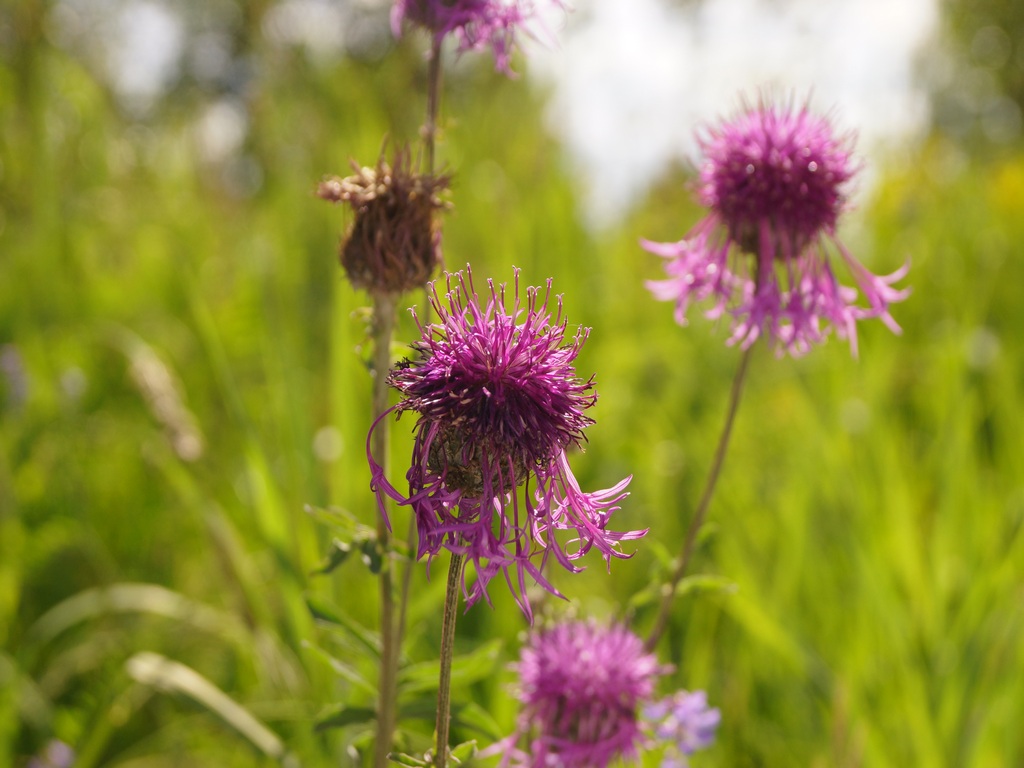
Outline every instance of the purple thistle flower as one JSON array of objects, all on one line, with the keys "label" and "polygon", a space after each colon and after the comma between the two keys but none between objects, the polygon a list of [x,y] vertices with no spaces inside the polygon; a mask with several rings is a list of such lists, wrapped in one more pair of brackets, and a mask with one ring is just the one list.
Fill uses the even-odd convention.
[{"label": "purple thistle flower", "polygon": [[[401,401],[376,420],[370,434],[391,411],[418,413],[407,495],[396,491],[371,453],[368,435],[367,454],[382,515],[386,496],[413,509],[418,529],[418,556],[432,558],[444,548],[466,555],[473,563],[478,577],[470,589],[462,582],[468,605],[487,595],[487,583],[501,571],[527,617],[533,619],[525,591],[527,575],[551,593],[560,595],[541,573],[550,556],[571,572],[582,570],[573,563],[596,546],[610,567],[611,557],[626,558],[620,542],[641,538],[647,531],[607,532],[608,521],[625,495],[630,476],[605,491],[582,492],[568,464],[565,450],[584,441],[583,430],[593,421],[583,413],[596,402],[593,379],[580,381],[573,364],[589,331],[580,328],[568,343],[560,296],[554,318],[550,316],[551,280],[543,296],[537,287],[527,287],[523,303],[516,269],[514,296],[508,301],[505,286],[488,281],[490,296],[482,306],[468,267],[465,273],[448,274],[444,301],[438,293],[436,280],[431,286],[431,302],[439,322],[420,327],[421,339],[414,344],[416,359],[398,364],[389,375],[389,383],[401,393]],[[573,531],[576,535],[562,544],[555,537],[559,531]]]},{"label": "purple thistle flower", "polygon": [[[396,0],[391,13],[392,30],[396,37],[400,36],[403,22],[407,20],[428,30],[439,40],[450,34],[457,36],[459,53],[490,46],[493,52],[496,68],[506,74],[511,74],[510,63],[512,52],[516,45],[517,30],[524,27],[536,17],[536,10],[531,0]],[[556,7],[565,8],[562,0],[550,0]]]},{"label": "purple thistle flower", "polygon": [[[910,292],[892,287],[908,272],[909,263],[889,276],[875,276],[862,266],[836,238],[837,221],[847,204],[847,185],[857,170],[852,161],[852,135],[836,136],[828,119],[812,114],[807,107],[761,105],[745,108],[739,116],[697,137],[705,159],[699,173],[698,200],[711,210],[679,243],[640,242],[645,249],[665,258],[668,279],[646,284],[657,299],[676,302],[675,320],[683,326],[690,300],[712,299],[714,305],[706,314],[714,319],[726,312],[733,316],[731,342],[747,348],[763,333],[774,339],[780,354],[803,355],[815,343],[823,342],[830,328],[849,341],[856,356],[856,320],[878,317],[896,334],[901,330],[888,312],[889,304],[905,299]],[[837,257],[847,265],[857,289],[842,285],[835,278],[831,264]],[[868,306],[855,305],[858,290],[863,293]]]},{"label": "purple thistle flower", "polygon": [[708,706],[706,693],[702,691],[681,691],[644,707],[643,718],[650,723],[654,740],[667,746],[662,768],[686,768],[688,763],[685,757],[712,744],[721,719],[719,710]]},{"label": "purple thistle flower", "polygon": [[[644,729],[637,712],[652,698],[656,679],[670,670],[644,649],[642,640],[624,626],[614,624],[605,628],[595,622],[572,621],[532,633],[516,666],[519,676],[519,695],[522,706],[515,733],[491,749],[506,754],[500,766],[516,765],[520,768],[603,768],[617,759],[634,760],[645,743]],[[522,737],[528,738],[528,749],[524,752],[514,747]]]},{"label": "purple thistle flower", "polygon": [[[604,626],[592,621],[569,621],[531,634],[515,667],[519,676],[518,693],[522,706],[514,733],[487,749],[483,755],[503,754],[500,768],[604,768],[615,760],[636,761],[641,750],[665,748],[663,768],[684,768],[688,755],[711,744],[720,718],[719,710],[707,708],[706,693],[681,691],[658,701],[653,698],[656,679],[672,671],[672,667],[659,664],[655,656],[644,649],[643,641],[623,625]],[[524,737],[527,742],[523,750],[517,746]]]}]

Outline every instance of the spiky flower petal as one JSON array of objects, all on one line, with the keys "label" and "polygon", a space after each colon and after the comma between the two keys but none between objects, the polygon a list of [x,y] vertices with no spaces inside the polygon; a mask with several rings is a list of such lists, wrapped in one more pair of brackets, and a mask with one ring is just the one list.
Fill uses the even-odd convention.
[{"label": "spiky flower petal", "polygon": [[[892,286],[907,273],[908,265],[888,276],[875,276],[862,266],[835,236],[838,221],[848,202],[848,185],[857,170],[852,160],[852,137],[835,134],[829,119],[811,113],[808,106],[762,104],[746,107],[735,119],[711,128],[697,138],[705,157],[699,176],[698,199],[711,210],[682,241],[674,243],[641,242],[644,248],[666,259],[667,280],[647,283],[655,298],[675,302],[677,323],[683,324],[690,301],[712,299],[711,318],[727,313],[733,317],[730,341],[746,348],[763,334],[774,340],[778,350],[796,356],[806,353],[812,344],[823,342],[830,329],[848,340],[856,355],[856,321],[878,317],[894,332],[900,332],[888,309],[890,304],[905,299],[909,292]],[[840,285],[832,270],[834,260],[845,262],[857,288]],[[868,306],[856,305],[858,290],[864,295]]]},{"label": "spiky flower petal", "polygon": [[[611,516],[627,493],[628,477],[606,490],[582,492],[567,461],[566,450],[583,442],[583,431],[592,421],[584,412],[596,402],[593,378],[584,382],[577,377],[573,364],[589,331],[580,328],[568,342],[560,297],[555,298],[556,314],[551,318],[551,280],[545,292],[529,286],[521,298],[517,269],[513,296],[489,280],[486,303],[480,301],[468,270],[448,275],[443,299],[434,282],[430,299],[438,322],[421,326],[414,359],[397,365],[388,380],[401,394],[401,401],[391,410],[418,414],[407,496],[394,489],[377,460],[367,451],[382,515],[385,496],[413,508],[419,533],[418,556],[431,558],[444,548],[465,554],[474,565],[477,579],[466,591],[469,604],[485,596],[488,582],[502,571],[526,615],[532,615],[525,591],[527,575],[553,594],[559,594],[541,573],[550,557],[572,572],[580,569],[574,563],[594,547],[607,559],[629,557],[621,548],[621,542],[642,537],[645,531],[615,532],[605,530]],[[567,541],[558,540],[562,531],[572,531]]]}]

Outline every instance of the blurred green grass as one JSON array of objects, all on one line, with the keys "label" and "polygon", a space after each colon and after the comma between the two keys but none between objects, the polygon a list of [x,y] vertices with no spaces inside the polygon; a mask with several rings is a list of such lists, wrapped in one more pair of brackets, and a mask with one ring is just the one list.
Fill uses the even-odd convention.
[{"label": "blurred green grass", "polygon": [[[374,581],[356,561],[327,577],[312,577],[333,535],[305,506],[342,508],[369,525],[376,515],[363,448],[369,417],[364,298],[345,285],[335,255],[345,216],[312,196],[320,177],[375,160],[384,136],[414,138],[421,114],[421,62],[415,39],[379,59],[314,65],[299,49],[256,47],[262,73],[247,102],[250,124],[243,168],[258,169],[259,185],[239,186],[236,168],[201,161],[192,131],[204,94],[186,90],[140,123],[122,117],[110,92],[74,57],[38,39],[0,60],[0,342],[6,355],[0,410],[0,764],[20,765],[54,736],[74,745],[81,765],[272,764],[292,756],[306,765],[347,764],[348,746],[366,737],[360,725],[314,733],[313,721],[338,704],[371,705],[373,640],[310,614],[307,599],[371,628],[375,622]],[[878,161],[883,178],[842,235],[875,271],[889,271],[910,257],[912,297],[893,311],[905,332],[896,338],[879,324],[862,326],[859,361],[835,339],[798,362],[757,353],[697,568],[732,582],[733,590],[694,593],[681,600],[661,653],[677,667],[674,685],[705,688],[724,716],[719,743],[693,762],[708,766],[1004,766],[1024,763],[1024,648],[1024,456],[1019,243],[1023,240],[1024,152],[971,164],[956,146],[939,137]],[[583,487],[605,487],[632,472],[632,495],[614,522],[621,528],[651,527],[635,559],[556,578],[579,612],[630,616],[641,629],[653,616],[642,595],[678,548],[717,438],[737,351],[724,347],[724,330],[697,317],[682,330],[642,286],[660,267],[636,239],[678,239],[697,218],[681,171],[673,170],[619,222],[589,233],[562,152],[539,119],[543,99],[526,77],[509,82],[467,57],[447,74],[440,158],[455,174],[454,209],[444,224],[446,263],[506,281],[516,265],[531,284],[553,277],[570,319],[593,328],[578,367],[597,374],[600,397],[586,452],[572,458]],[[508,670],[526,626],[508,596],[495,587],[495,607],[477,606],[460,620],[460,652],[503,641],[490,666],[467,668],[455,701],[474,702],[508,730],[515,715]],[[430,583],[416,567],[407,662],[426,663],[437,653],[442,562]],[[394,466],[408,453],[410,420],[395,429]],[[241,722],[217,689],[255,720]],[[411,340],[414,325],[403,315],[400,339]],[[486,739],[464,724],[455,736]]]}]

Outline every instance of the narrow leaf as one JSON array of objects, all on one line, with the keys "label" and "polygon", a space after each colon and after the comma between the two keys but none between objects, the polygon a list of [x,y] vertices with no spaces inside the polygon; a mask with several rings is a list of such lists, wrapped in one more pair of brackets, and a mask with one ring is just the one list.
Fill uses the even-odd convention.
[{"label": "narrow leaf", "polygon": [[338,659],[320,647],[308,642],[303,642],[304,647],[310,650],[323,661],[336,673],[344,679],[374,696],[378,695],[377,687],[351,665]]},{"label": "narrow leaf", "polygon": [[319,567],[312,572],[313,575],[325,575],[331,573],[340,566],[347,560],[353,549],[352,545],[337,538],[332,540],[330,551]]},{"label": "narrow leaf", "polygon": [[451,757],[460,763],[465,762],[475,756],[478,752],[476,739],[461,743],[453,748],[450,753]]},{"label": "narrow leaf", "polygon": [[382,564],[382,560],[381,553],[375,538],[368,538],[360,541],[359,546],[362,556],[362,561],[369,569],[374,574],[379,574]]},{"label": "narrow leaf", "polygon": [[289,765],[297,765],[295,758],[289,752],[280,738],[246,709],[206,678],[188,666],[152,652],[139,652],[127,660],[126,667],[129,675],[140,683],[167,692],[184,694],[214,713],[264,753]]},{"label": "narrow leaf", "polygon": [[[452,686],[466,686],[488,677],[494,670],[497,664],[502,644],[500,640],[494,640],[483,645],[471,653],[456,657],[452,662],[451,675]],[[399,671],[399,689],[404,694],[409,695],[436,689],[439,675],[439,661],[430,661],[410,665]]]},{"label": "narrow leaf", "polygon": [[403,753],[393,753],[388,753],[388,759],[392,762],[410,768],[423,768],[432,764],[423,759]]},{"label": "narrow leaf", "polygon": [[333,728],[338,728],[350,725],[371,722],[376,719],[376,713],[372,708],[362,707],[340,707],[327,715],[320,718],[315,723],[314,730],[320,732]]},{"label": "narrow leaf", "polygon": [[357,622],[349,618],[342,613],[323,603],[311,597],[306,597],[307,606],[315,619],[321,622],[341,628],[377,657],[381,655],[381,641],[378,634],[367,629]]}]

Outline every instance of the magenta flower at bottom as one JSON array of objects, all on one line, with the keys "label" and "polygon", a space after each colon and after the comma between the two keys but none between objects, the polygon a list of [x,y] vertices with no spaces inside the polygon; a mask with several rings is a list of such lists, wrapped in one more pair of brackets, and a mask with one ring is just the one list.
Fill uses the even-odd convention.
[{"label": "magenta flower at bottom", "polygon": [[[909,292],[892,286],[906,274],[908,265],[885,277],[875,276],[859,263],[836,237],[837,222],[847,203],[847,187],[857,168],[852,160],[851,137],[836,135],[828,119],[792,105],[774,106],[762,103],[698,137],[705,158],[699,173],[698,199],[710,212],[679,243],[640,242],[645,249],[666,259],[667,279],[647,283],[656,298],[676,303],[676,321],[683,325],[690,301],[710,299],[709,317],[732,316],[731,343],[739,342],[745,349],[763,334],[774,340],[778,350],[798,357],[825,339],[830,329],[849,341],[856,355],[856,322],[878,317],[895,333],[900,329],[889,313],[889,304],[905,299]],[[832,269],[840,261],[853,279],[854,287],[841,285]],[[867,305],[857,304],[858,294],[862,293]]]},{"label": "magenta flower at bottom", "polygon": [[528,577],[553,594],[559,594],[542,572],[551,560],[574,572],[581,569],[574,563],[594,548],[606,559],[631,557],[621,549],[622,542],[642,537],[647,530],[616,532],[606,530],[631,478],[627,477],[607,490],[583,492],[569,466],[566,451],[584,441],[583,430],[593,422],[584,412],[595,403],[594,382],[577,378],[574,363],[588,332],[580,328],[567,341],[560,297],[552,299],[550,279],[545,292],[530,286],[521,295],[518,270],[512,292],[488,280],[488,292],[481,301],[469,270],[448,276],[444,300],[433,282],[431,300],[437,322],[420,326],[421,339],[413,344],[416,355],[393,369],[387,381],[401,394],[400,402],[373,424],[370,434],[390,412],[414,412],[417,419],[406,494],[393,487],[367,445],[367,453],[382,515],[386,497],[412,509],[418,529],[418,556],[431,558],[444,549],[463,554],[474,566],[477,578],[470,588],[464,587],[469,605],[485,597],[490,580],[501,572],[528,618],[532,616],[525,589]]},{"label": "magenta flower at bottom", "polygon": [[487,750],[487,754],[503,753],[502,768],[604,768],[616,760],[635,761],[644,750],[664,750],[664,768],[684,766],[685,756],[710,744],[719,720],[718,710],[708,708],[704,692],[682,692],[658,701],[653,695],[657,678],[672,671],[644,649],[642,640],[623,625],[604,626],[595,622],[569,621],[531,634],[517,666],[521,707],[515,733]]}]

